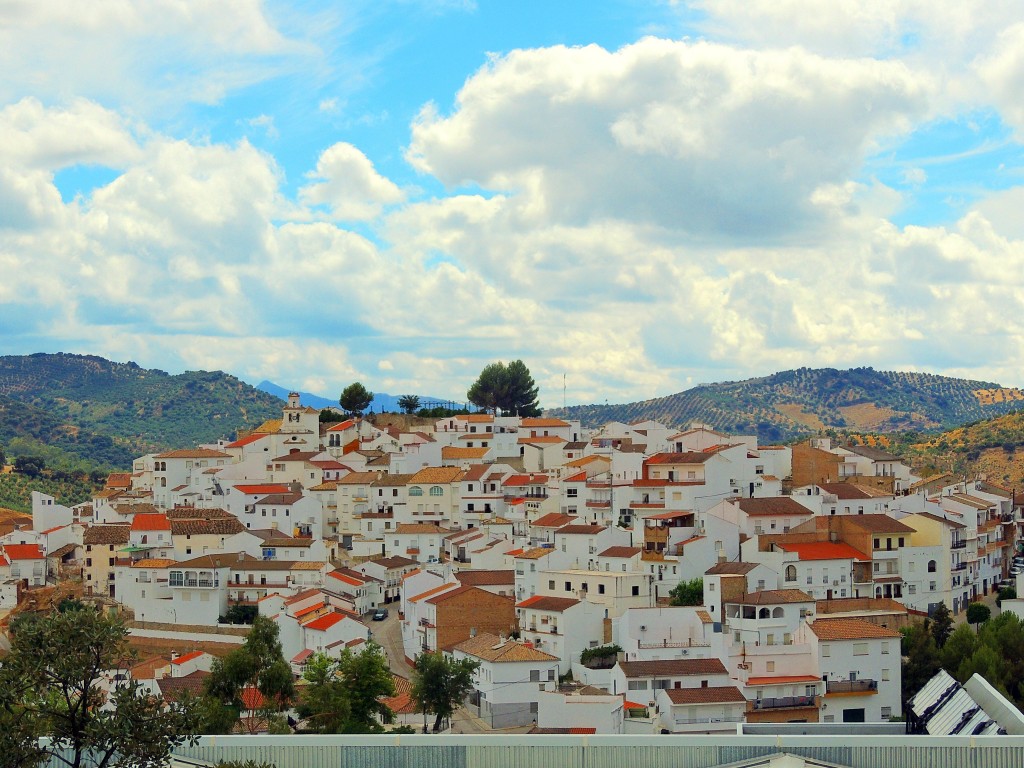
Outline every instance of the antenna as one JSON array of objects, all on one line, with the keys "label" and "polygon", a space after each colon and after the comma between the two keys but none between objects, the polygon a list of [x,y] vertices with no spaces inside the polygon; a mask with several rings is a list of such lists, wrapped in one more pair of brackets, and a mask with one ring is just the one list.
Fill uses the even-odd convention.
[{"label": "antenna", "polygon": [[566,375],[567,374],[563,373],[563,410],[566,406]]}]

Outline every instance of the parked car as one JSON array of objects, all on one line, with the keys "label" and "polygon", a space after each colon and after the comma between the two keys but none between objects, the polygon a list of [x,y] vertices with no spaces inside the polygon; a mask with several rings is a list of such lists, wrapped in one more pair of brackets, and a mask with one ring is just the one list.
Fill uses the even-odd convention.
[{"label": "parked car", "polygon": [[381,621],[386,619],[389,614],[388,609],[384,608],[379,608],[373,613],[372,620],[375,621]]}]

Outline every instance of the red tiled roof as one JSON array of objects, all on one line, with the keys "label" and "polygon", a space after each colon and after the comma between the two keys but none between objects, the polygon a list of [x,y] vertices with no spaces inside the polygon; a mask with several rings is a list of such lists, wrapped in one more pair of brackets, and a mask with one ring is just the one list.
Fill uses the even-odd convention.
[{"label": "red tiled roof", "polygon": [[790,543],[777,543],[778,547],[787,552],[795,553],[800,560],[851,559],[861,561],[869,561],[871,558],[845,543],[822,542],[818,543]]},{"label": "red tiled roof", "polygon": [[248,436],[241,438],[230,443],[225,446],[227,448],[238,448],[243,447],[264,438],[268,436],[266,433],[253,433]]},{"label": "red tiled roof", "polygon": [[550,513],[540,517],[532,523],[533,526],[548,527],[562,527],[568,525],[578,518],[560,513]]},{"label": "red tiled roof", "polygon": [[345,618],[344,614],[336,612],[327,614],[305,624],[304,627],[311,630],[324,631],[328,629],[341,621]]},{"label": "red tiled roof", "polygon": [[27,560],[44,559],[44,555],[40,546],[35,544],[8,544],[2,546],[2,549],[7,555],[10,560]]},{"label": "red tiled roof", "polygon": [[172,660],[171,663],[176,665],[180,665],[192,660],[200,657],[203,655],[203,651],[198,651],[198,650],[184,655]]},{"label": "red tiled roof", "polygon": [[166,515],[162,513],[155,514],[147,513],[141,513],[135,515],[132,520],[131,527],[131,531],[171,531],[170,523]]},{"label": "red tiled roof", "polygon": [[542,610],[561,613],[579,603],[581,601],[570,598],[564,598],[539,595],[535,595],[517,604],[516,608],[530,608],[536,610]]},{"label": "red tiled roof", "polygon": [[598,554],[601,557],[630,558],[643,551],[641,547],[619,546],[612,546]]},{"label": "red tiled roof", "polygon": [[290,491],[289,486],[282,484],[276,484],[266,483],[264,484],[247,484],[235,485],[234,488],[245,494],[252,495],[256,495],[282,493],[286,493]]}]

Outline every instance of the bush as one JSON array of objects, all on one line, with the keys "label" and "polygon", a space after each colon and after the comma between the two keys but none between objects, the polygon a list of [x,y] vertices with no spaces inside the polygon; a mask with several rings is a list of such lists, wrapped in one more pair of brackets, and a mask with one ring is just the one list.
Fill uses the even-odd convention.
[{"label": "bush", "polygon": [[[580,661],[583,665],[594,669],[607,668],[614,666],[615,657],[624,650],[618,644],[610,644],[608,645],[583,650],[580,657]],[[607,663],[610,659],[611,663]]]}]

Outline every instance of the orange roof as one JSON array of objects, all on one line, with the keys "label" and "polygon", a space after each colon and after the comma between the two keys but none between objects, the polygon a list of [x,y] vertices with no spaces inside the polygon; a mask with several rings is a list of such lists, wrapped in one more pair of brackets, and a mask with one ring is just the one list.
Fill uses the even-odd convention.
[{"label": "orange roof", "polygon": [[267,483],[263,484],[249,484],[235,485],[234,488],[245,494],[254,495],[283,493],[287,493],[291,490],[287,485],[281,484],[274,484]]},{"label": "orange roof", "polygon": [[845,543],[820,542],[821,543],[777,543],[778,547],[787,552],[795,553],[800,560],[817,560],[850,559],[868,562],[871,558]]},{"label": "orange roof", "polygon": [[852,639],[901,638],[900,632],[857,618],[827,618],[814,620],[810,625],[811,629],[820,640],[845,640]]},{"label": "orange roof", "polygon": [[266,437],[266,434],[259,433],[255,433],[245,437],[241,438],[230,443],[225,446],[227,448],[238,448],[243,447]]},{"label": "orange roof", "polygon": [[360,580],[336,571],[331,571],[326,575],[352,586],[361,586],[364,582]]},{"label": "orange roof", "polygon": [[344,614],[337,612],[333,613],[329,613],[305,624],[304,627],[311,630],[325,631],[345,618]]},{"label": "orange roof", "polygon": [[132,520],[131,531],[171,531],[170,523],[166,515],[162,513],[141,513],[135,515]]},{"label": "orange roof", "polygon": [[533,417],[526,417],[521,420],[521,426],[525,428],[532,427],[566,427],[570,426],[568,422],[555,418]]},{"label": "orange roof", "polygon": [[537,519],[532,524],[533,526],[548,527],[561,527],[569,524],[576,520],[575,516],[568,515],[560,513],[549,513]]},{"label": "orange roof", "polygon": [[418,602],[423,599],[433,596],[442,591],[457,588],[461,585],[455,582],[451,582],[449,583],[445,583],[409,598],[410,602]]},{"label": "orange roof", "polygon": [[472,448],[453,446],[443,446],[441,453],[442,459],[479,459],[484,457],[491,449],[484,447],[476,448]]},{"label": "orange roof", "polygon": [[216,450],[199,448],[197,449],[179,449],[155,455],[156,459],[190,459],[219,458],[230,459],[231,455]]},{"label": "orange roof", "polygon": [[328,432],[339,432],[347,430],[355,426],[355,420],[351,419],[332,425],[325,430]]},{"label": "orange roof", "polygon": [[325,607],[326,603],[321,601],[313,604],[295,612],[295,618],[298,619],[309,614],[317,611]]},{"label": "orange roof", "polygon": [[9,544],[3,545],[2,549],[10,560],[26,560],[45,559],[41,546],[34,544]]},{"label": "orange roof", "polygon": [[812,675],[791,675],[789,676],[780,676],[750,677],[747,681],[747,686],[753,686],[779,684],[789,684],[819,682],[820,678]]},{"label": "orange roof", "polygon": [[202,656],[204,652],[197,650],[179,657],[171,661],[172,664],[179,665],[200,657]]}]

